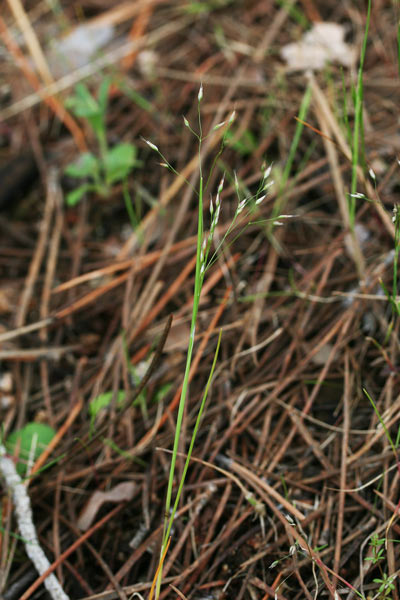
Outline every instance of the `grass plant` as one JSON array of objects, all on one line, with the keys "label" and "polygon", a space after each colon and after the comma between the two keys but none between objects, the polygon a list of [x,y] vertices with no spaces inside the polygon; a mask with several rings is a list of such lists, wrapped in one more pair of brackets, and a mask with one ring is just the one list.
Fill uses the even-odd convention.
[{"label": "grass plant", "polygon": [[[203,284],[214,231],[219,218],[224,177],[220,182],[215,203],[215,210],[210,208],[211,216],[211,225],[208,237],[204,237],[203,208],[204,177],[202,168],[201,155],[203,136],[200,106],[203,98],[203,88],[201,85],[197,99],[198,125],[199,129],[198,134],[193,130],[185,117],[184,123],[197,138],[199,155],[199,187],[197,196],[198,204],[198,218],[196,264],[194,295],[188,347],[186,357],[186,364],[178,410],[175,433],[166,498],[165,515],[161,552],[162,561],[165,556],[169,542],[171,528],[177,509],[198,428],[213,375],[218,354],[219,342],[218,344],[209,378],[203,397],[191,440],[185,465],[179,485],[174,504],[172,506],[172,494],[177,456],[185,407],[189,385],[189,376],[192,359],[201,291]],[[149,147],[159,153],[167,167],[174,172],[173,168],[154,144],[148,142]],[[156,598],[159,597],[162,575],[162,562],[157,577]]]},{"label": "grass plant", "polygon": [[[253,203],[256,207],[263,201],[271,184],[268,180],[271,170],[270,166],[264,171],[259,188],[255,196],[241,198],[238,179],[235,175],[235,189],[238,199],[237,207],[230,226],[213,254],[211,254],[215,230],[218,224],[221,208],[221,195],[224,187],[225,173],[221,178],[217,191],[215,201],[210,200],[210,229],[206,235],[204,228],[204,193],[207,188],[214,168],[224,148],[229,129],[235,118],[234,112],[227,120],[216,125],[210,133],[205,135],[203,131],[201,113],[201,103],[203,99],[203,86],[200,86],[197,98],[197,132],[184,116],[184,124],[197,139],[199,162],[199,189],[194,191],[198,204],[197,219],[198,217],[196,264],[194,295],[190,328],[189,343],[186,355],[186,363],[176,422],[175,433],[169,475],[165,507],[165,516],[161,549],[161,558],[159,568],[156,575],[157,581],[155,588],[156,599],[159,597],[162,578],[162,565],[170,539],[171,530],[182,492],[193,449],[215,369],[221,338],[221,332],[219,337],[212,365],[202,398],[190,442],[185,463],[179,483],[174,502],[172,497],[178,448],[180,443],[183,418],[189,390],[189,376],[191,367],[200,299],[206,273],[215,260],[217,255],[223,244],[235,226],[237,220],[243,211],[250,208]],[[202,164],[202,146],[207,137],[222,127],[226,128],[219,150],[206,180]],[[162,160],[162,165],[179,177],[179,174],[153,142],[145,140],[149,147],[159,155]],[[276,214],[276,219],[283,216]]]}]

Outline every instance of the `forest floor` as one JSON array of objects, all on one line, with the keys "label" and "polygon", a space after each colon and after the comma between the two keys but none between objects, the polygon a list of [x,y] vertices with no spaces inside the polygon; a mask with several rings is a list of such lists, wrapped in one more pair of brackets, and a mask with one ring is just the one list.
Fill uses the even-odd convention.
[{"label": "forest floor", "polygon": [[[400,388],[399,301],[397,289],[400,218],[394,211],[400,187],[398,5],[387,0],[373,1],[369,26],[365,2],[238,0],[105,2],[101,0],[47,2],[6,0],[0,21],[1,48],[0,85],[0,414],[2,441],[13,459],[27,446],[29,457],[20,456],[18,471],[25,479],[39,541],[67,595],[73,600],[149,598],[160,558],[168,483],[174,500],[222,329],[218,356],[164,560],[159,598],[259,600],[332,598],[399,599],[400,548],[399,497]],[[9,489],[0,474],[0,599],[50,598],[27,555]],[[190,374],[173,480],[169,474],[180,397],[187,361],[196,276],[199,199],[202,195],[205,236],[220,205],[199,302]],[[318,30],[319,40],[304,34]]]}]

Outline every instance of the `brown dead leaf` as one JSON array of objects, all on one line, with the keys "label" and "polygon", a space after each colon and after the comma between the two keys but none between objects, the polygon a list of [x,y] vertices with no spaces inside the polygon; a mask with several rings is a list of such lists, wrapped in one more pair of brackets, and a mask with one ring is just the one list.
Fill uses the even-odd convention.
[{"label": "brown dead leaf", "polygon": [[85,532],[90,527],[103,503],[108,502],[114,502],[114,503],[132,500],[135,492],[136,486],[135,482],[128,481],[126,482],[122,482],[107,492],[99,491],[94,492],[87,503],[80,516],[78,522],[78,528]]}]

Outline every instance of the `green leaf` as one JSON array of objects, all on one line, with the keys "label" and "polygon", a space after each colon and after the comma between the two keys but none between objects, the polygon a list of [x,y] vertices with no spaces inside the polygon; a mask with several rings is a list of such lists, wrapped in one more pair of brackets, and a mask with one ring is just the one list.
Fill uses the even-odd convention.
[{"label": "green leaf", "polygon": [[66,167],[64,172],[68,175],[74,177],[78,178],[82,178],[90,176],[94,178],[98,177],[99,171],[99,162],[97,158],[91,153],[82,153],[78,160],[70,164]]},{"label": "green leaf", "polygon": [[250,154],[256,150],[258,143],[256,138],[254,134],[249,130],[245,130],[240,138],[233,142],[232,140],[235,138],[236,133],[231,130],[228,130],[225,135],[225,139],[230,142],[231,147],[232,147],[240,154],[244,156]]},{"label": "green leaf", "polygon": [[201,2],[190,2],[189,4],[185,5],[185,11],[189,14],[202,14],[206,12],[209,12],[209,7]]},{"label": "green leaf", "polygon": [[66,201],[69,206],[75,206],[82,198],[88,191],[93,190],[94,186],[90,184],[85,184],[81,186],[72,191],[67,194]]},{"label": "green leaf", "polygon": [[89,118],[101,114],[101,109],[97,101],[91,94],[88,89],[84,84],[81,83],[75,86],[75,95],[66,99],[65,103],[66,107],[72,110],[76,116],[83,118]]},{"label": "green leaf", "polygon": [[164,399],[172,387],[172,383],[166,383],[164,384],[158,388],[154,395],[153,400],[154,403],[158,403]]},{"label": "green leaf", "polygon": [[87,119],[97,136],[105,136],[105,129],[104,120],[105,112],[101,107],[105,105],[105,101],[103,97],[104,93],[102,90],[102,105],[95,99],[84,84],[78,84],[75,88],[75,95],[68,98],[65,102],[65,106],[71,110],[78,117]]},{"label": "green leaf", "polygon": [[106,182],[108,185],[118,181],[120,181],[126,177],[132,169],[136,162],[136,147],[131,144],[125,143],[127,144],[119,144],[106,153],[104,163],[104,167],[106,175]]},{"label": "green leaf", "polygon": [[19,452],[18,456],[21,460],[17,464],[17,472],[23,477],[26,473],[28,460],[31,455],[34,461],[41,455],[53,438],[56,432],[53,428],[45,424],[39,423],[28,423],[25,427],[10,434],[7,439],[5,445],[8,453],[13,455],[17,446],[19,446]]},{"label": "green leaf", "polygon": [[[91,418],[95,418],[101,410],[108,407],[112,401],[113,393],[112,391],[101,394],[91,401],[89,405],[89,413]],[[125,398],[125,391],[121,390],[117,392],[117,406],[121,406],[124,402]]]},{"label": "green leaf", "polygon": [[[109,391],[101,394],[92,400],[89,405],[90,423],[90,431],[92,434],[96,417],[100,411],[108,407],[112,400],[113,396],[113,392]],[[124,390],[118,390],[117,395],[116,402],[118,407],[122,406],[125,400],[126,395]]]}]

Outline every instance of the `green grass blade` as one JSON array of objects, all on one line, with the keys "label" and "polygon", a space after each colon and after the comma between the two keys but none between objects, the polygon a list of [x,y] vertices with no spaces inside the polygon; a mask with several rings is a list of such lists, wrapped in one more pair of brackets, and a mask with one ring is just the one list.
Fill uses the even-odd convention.
[{"label": "green grass blade", "polygon": [[214,356],[213,362],[205,389],[203,395],[193,431],[189,448],[187,452],[187,456],[178,489],[174,505],[172,509],[164,539],[164,544],[166,544],[168,540],[173,522],[177,509],[188,469],[194,445],[201,421],[203,412],[215,369],[219,351],[222,333],[221,331],[218,338],[217,347]]},{"label": "green grass blade", "polygon": [[[279,214],[283,212],[285,202],[284,201],[284,192],[289,178],[304,126],[301,121],[305,122],[312,95],[311,87],[309,84],[306,89],[300,106],[296,128],[293,140],[292,141],[289,153],[281,179],[277,196],[277,199],[274,205],[272,213],[272,219],[276,219]],[[271,231],[274,225],[271,224]]]},{"label": "green grass blade", "polygon": [[387,428],[374,401],[368,392],[364,387],[363,390],[365,394],[369,400],[380,422],[385,433],[387,439],[390,445],[397,460],[397,454],[395,445]]},{"label": "green grass blade", "polygon": [[[371,11],[371,0],[368,0],[368,6],[366,24],[361,52],[355,99],[355,118],[353,134],[352,153],[352,169],[351,194],[356,194],[357,190],[357,172],[359,163],[360,149],[360,136],[363,129],[362,125],[363,113],[363,73],[370,21]],[[355,223],[356,203],[356,199],[352,196],[349,197],[349,210],[350,224],[353,229]]]}]

